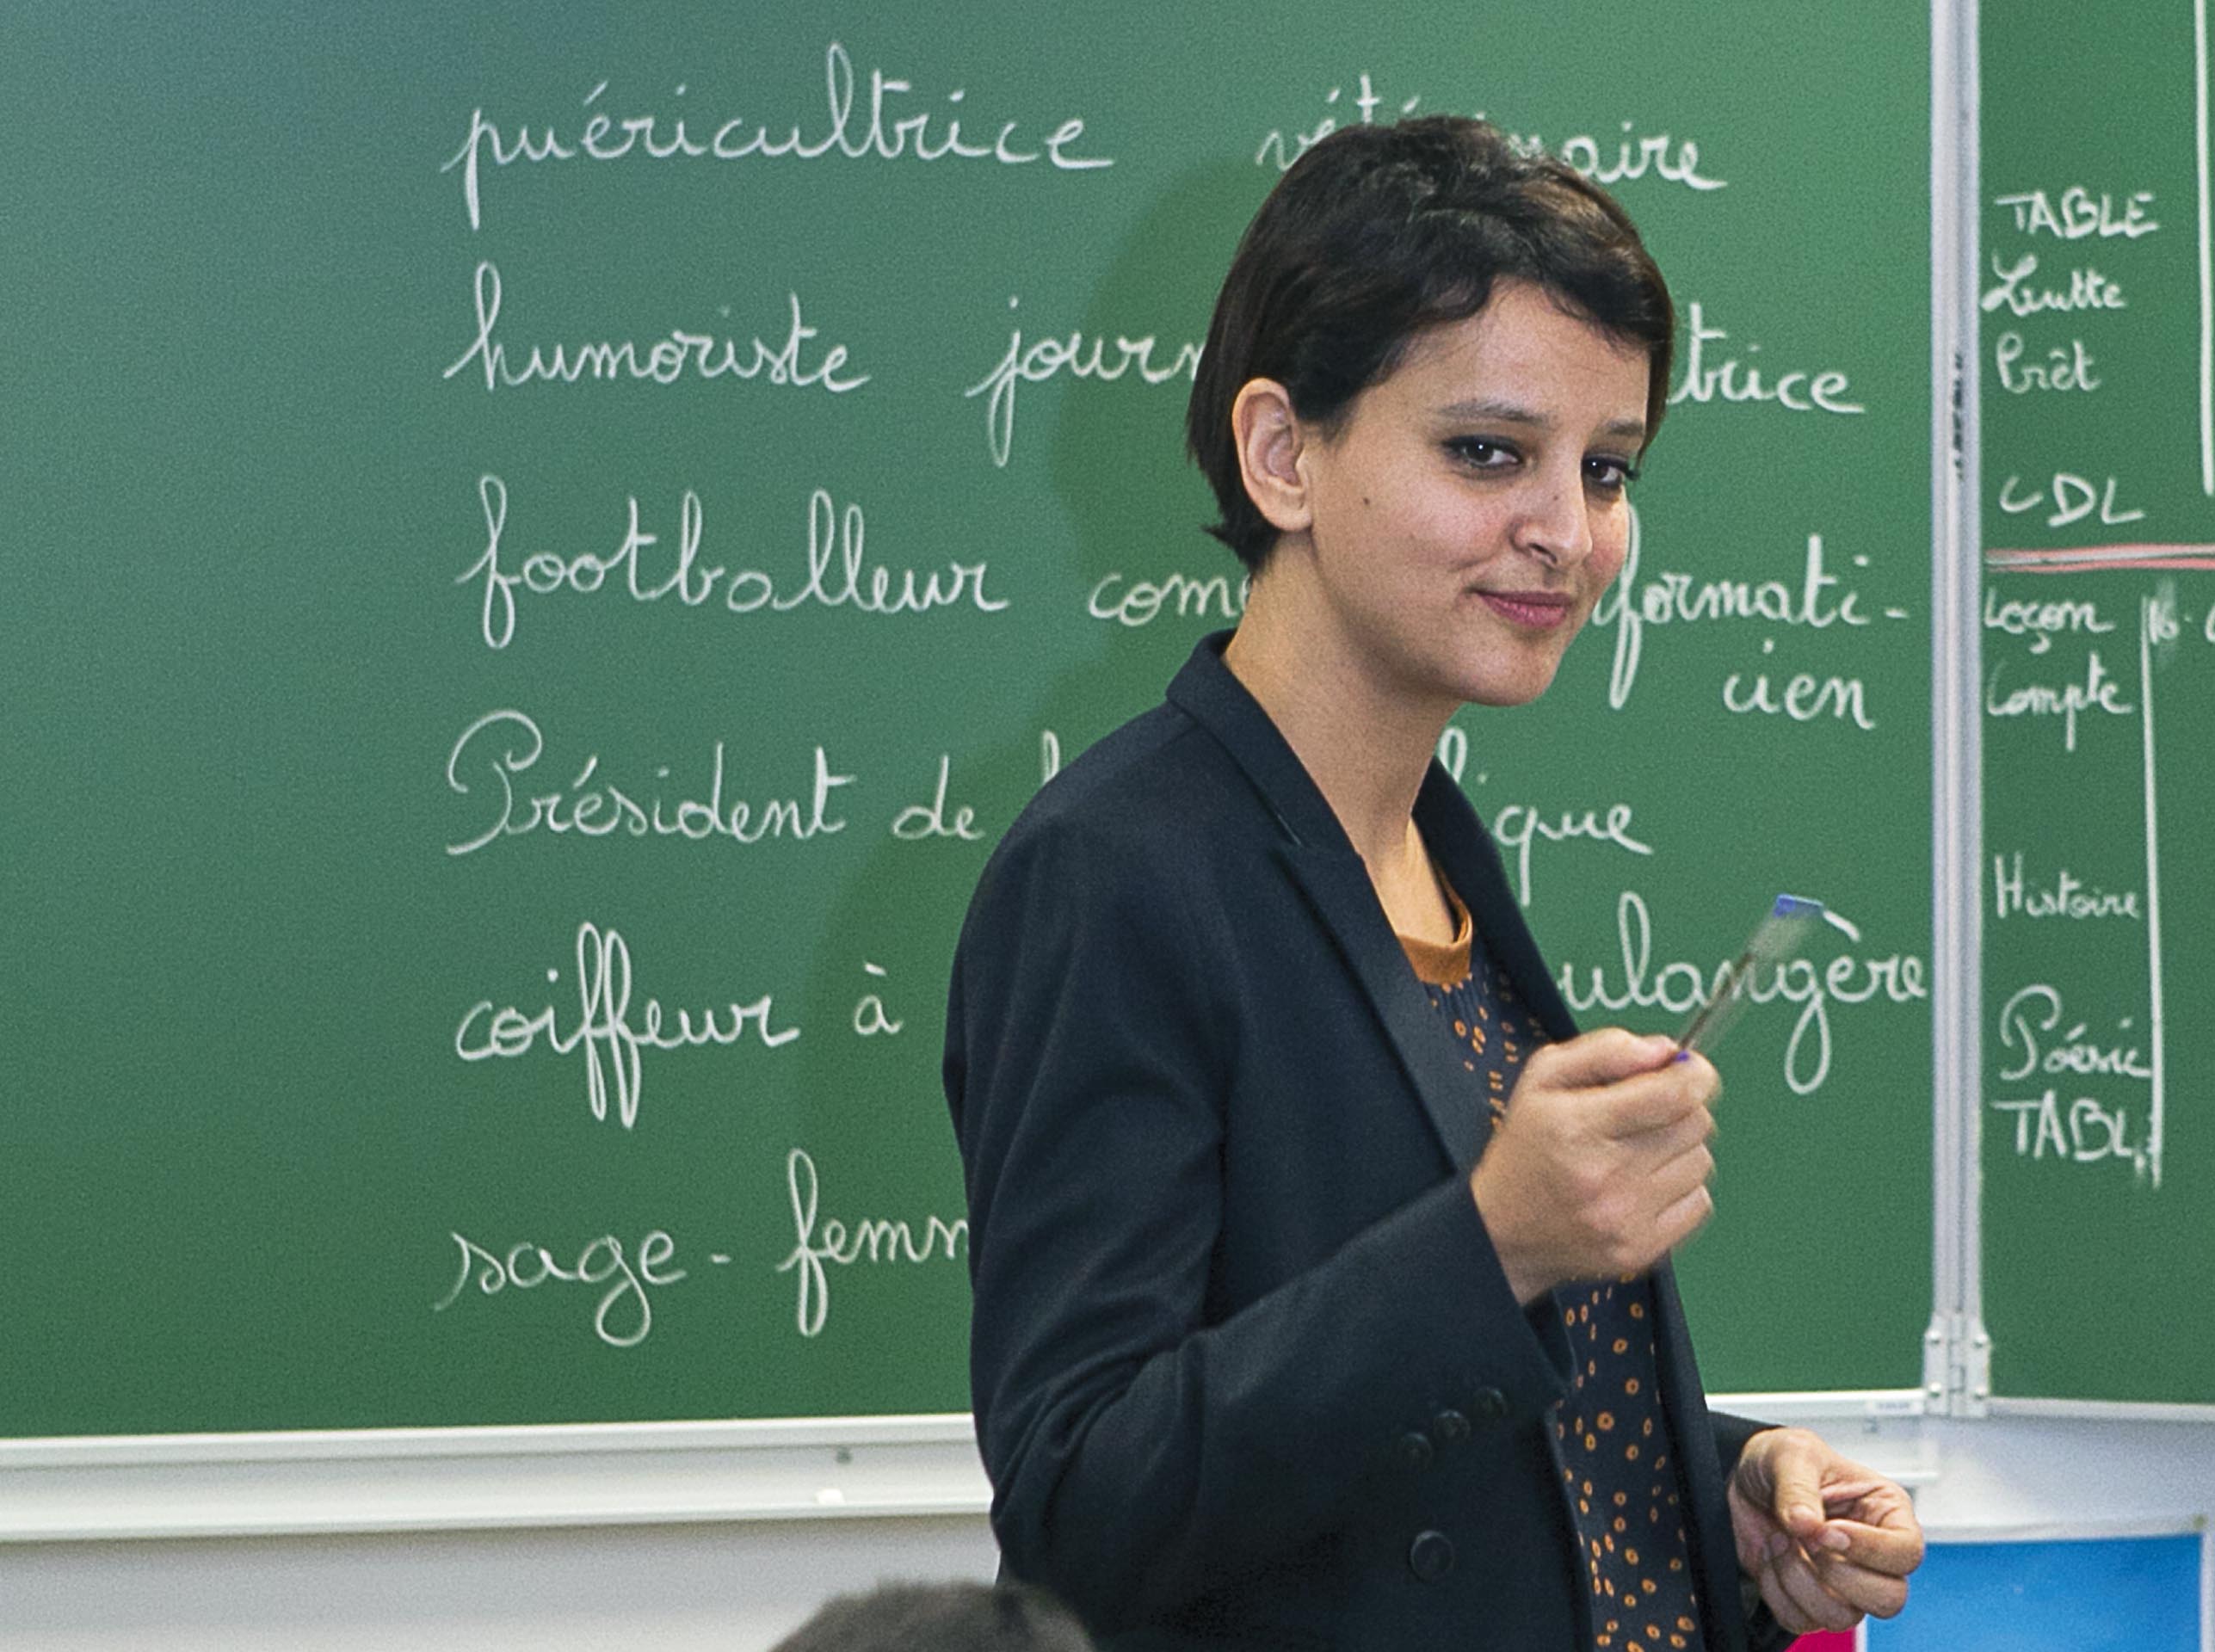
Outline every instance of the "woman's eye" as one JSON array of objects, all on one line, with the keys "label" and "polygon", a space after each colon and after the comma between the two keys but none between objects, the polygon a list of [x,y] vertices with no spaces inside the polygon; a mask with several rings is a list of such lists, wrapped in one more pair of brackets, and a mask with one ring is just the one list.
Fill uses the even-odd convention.
[{"label": "woman's eye", "polygon": [[1621,492],[1632,482],[1638,479],[1639,471],[1627,460],[1612,456],[1596,455],[1585,459],[1584,468],[1588,481],[1602,491],[1611,493]]},{"label": "woman's eye", "polygon": [[1508,468],[1520,461],[1520,455],[1509,444],[1493,439],[1480,437],[1457,437],[1447,441],[1446,448],[1459,461],[1470,468],[1482,470],[1499,470]]}]

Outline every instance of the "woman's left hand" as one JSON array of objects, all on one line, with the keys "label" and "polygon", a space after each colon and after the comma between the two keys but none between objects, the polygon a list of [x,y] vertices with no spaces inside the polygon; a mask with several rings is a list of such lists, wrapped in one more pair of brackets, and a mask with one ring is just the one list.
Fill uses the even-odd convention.
[{"label": "woman's left hand", "polygon": [[1923,1536],[1910,1501],[1900,1486],[1836,1453],[1827,1443],[1806,1429],[1777,1428],[1757,1433],[1746,1445],[1727,1489],[1739,1566],[1751,1578],[1782,1626],[1795,1634],[1851,1629],[1868,1612],[1890,1618],[1906,1604],[1908,1576],[1923,1559]]}]

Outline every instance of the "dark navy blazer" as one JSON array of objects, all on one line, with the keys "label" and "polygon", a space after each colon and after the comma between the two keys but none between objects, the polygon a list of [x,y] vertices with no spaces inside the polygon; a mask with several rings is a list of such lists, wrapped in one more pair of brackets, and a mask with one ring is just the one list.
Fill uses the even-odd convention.
[{"label": "dark navy blazer", "polygon": [[[1515,1300],[1467,1187],[1484,1114],[1336,817],[1272,722],[1220,661],[1221,634],[1201,644],[1159,706],[1093,747],[1038,795],[990,859],[966,923],[953,971],[944,1075],[966,1173],[973,1283],[973,1402],[1006,1569],[1067,1599],[1108,1649],[1254,1647],[1521,1652],[1592,1645],[1589,1590],[1564,1497],[1550,1412],[1567,1394],[1570,1354],[1551,1296],[1527,1312]],[[1748,1645],[1724,1485],[1754,1425],[1707,1413],[1675,1289],[1665,1265],[1655,1275],[1663,1391],[1680,1456],[1708,1646],[1738,1652]],[[1414,811],[1426,843],[1525,1004],[1556,1039],[1576,1030],[1524,923],[1494,847],[1458,786],[1434,765]]]}]

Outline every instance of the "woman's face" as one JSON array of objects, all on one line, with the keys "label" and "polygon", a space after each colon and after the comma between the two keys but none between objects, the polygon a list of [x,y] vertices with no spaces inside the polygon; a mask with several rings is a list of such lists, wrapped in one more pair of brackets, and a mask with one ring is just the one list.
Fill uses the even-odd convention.
[{"label": "woman's face", "polygon": [[1631,526],[1626,486],[1644,437],[1650,358],[1562,310],[1539,287],[1515,280],[1499,284],[1483,311],[1418,336],[1392,374],[1360,394],[1333,435],[1308,438],[1300,456],[1312,518],[1305,547],[1279,542],[1277,555],[1305,552],[1340,647],[1334,649],[1392,695],[1509,706],[1531,701],[1548,687],[1563,653],[1623,564]]}]

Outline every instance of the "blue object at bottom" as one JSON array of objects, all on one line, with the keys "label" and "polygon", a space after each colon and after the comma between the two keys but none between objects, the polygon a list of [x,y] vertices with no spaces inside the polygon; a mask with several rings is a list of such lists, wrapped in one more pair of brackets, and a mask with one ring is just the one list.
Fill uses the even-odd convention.
[{"label": "blue object at bottom", "polygon": [[1870,1621],[1866,1639],[1872,1652],[2201,1652],[2201,1536],[2175,1537],[1932,1544],[1913,1582],[1907,1610],[1891,1622]]}]

